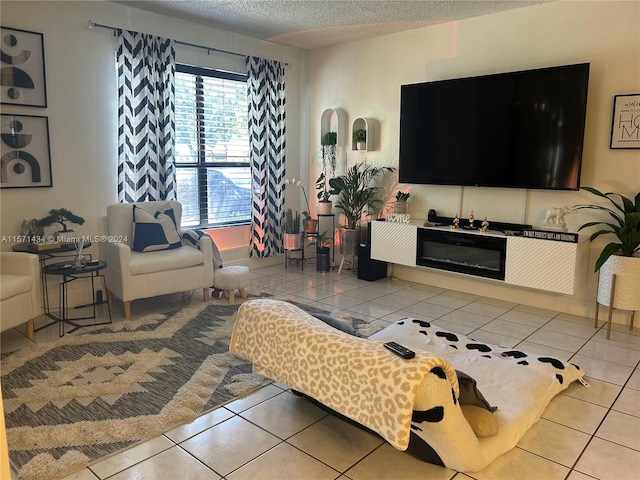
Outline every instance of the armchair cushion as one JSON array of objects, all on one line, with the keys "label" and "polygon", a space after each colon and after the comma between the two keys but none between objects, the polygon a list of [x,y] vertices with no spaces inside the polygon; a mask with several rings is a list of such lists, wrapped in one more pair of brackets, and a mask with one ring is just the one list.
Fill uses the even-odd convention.
[{"label": "armchair cushion", "polygon": [[3,273],[1,277],[0,300],[4,300],[20,294],[30,292],[34,286],[34,282],[31,276],[26,275],[5,274]]},{"label": "armchair cushion", "polygon": [[152,214],[134,205],[133,208],[133,220],[134,224],[133,239],[133,251],[138,252],[148,252],[178,248],[182,246],[181,238],[177,230],[177,225],[175,216],[172,208],[164,208],[159,210]]},{"label": "armchair cushion", "polygon": [[182,269],[193,266],[201,265],[203,262],[203,255],[198,249],[188,246],[170,252],[164,251],[153,251],[145,253],[135,252],[131,252],[130,263],[130,275],[136,275]]}]

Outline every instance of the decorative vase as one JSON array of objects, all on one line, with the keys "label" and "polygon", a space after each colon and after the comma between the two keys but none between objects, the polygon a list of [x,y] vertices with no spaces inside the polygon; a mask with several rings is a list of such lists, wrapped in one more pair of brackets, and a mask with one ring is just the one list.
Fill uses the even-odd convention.
[{"label": "decorative vase", "polygon": [[86,263],[85,258],[82,252],[83,252],[84,243],[81,241],[76,240],[74,243],[77,252],[74,263],[74,268],[77,269],[81,269],[85,267]]},{"label": "decorative vase", "polygon": [[316,270],[319,272],[328,272],[330,269],[330,260],[331,262],[330,253],[330,247],[322,247],[317,249]]},{"label": "decorative vase", "polygon": [[283,244],[285,249],[290,250],[294,250],[301,249],[303,242],[303,236],[299,233],[289,234],[291,233],[284,233],[283,236]]},{"label": "decorative vase", "polygon": [[317,214],[320,215],[331,215],[333,206],[332,201],[320,201],[318,204],[317,210]]},{"label": "decorative vase", "polygon": [[358,141],[360,142],[356,142],[356,146],[357,150],[362,150],[360,151],[366,150],[366,142],[362,141]]},{"label": "decorative vase", "polygon": [[305,233],[315,233],[317,232],[318,224],[318,219],[311,219],[307,220],[303,220],[303,228]]},{"label": "decorative vase", "polygon": [[394,213],[401,214],[406,214],[408,209],[408,203],[405,201],[395,201],[394,204]]},{"label": "decorative vase", "polygon": [[601,266],[599,275],[597,299],[598,303],[609,307],[614,273],[616,276],[616,282],[613,308],[628,310],[640,310],[640,257],[636,256],[632,257],[628,257],[617,255],[613,255]]},{"label": "decorative vase", "polygon": [[340,253],[343,255],[357,255],[357,248],[360,242],[360,229],[350,229],[343,227],[339,228],[340,242]]}]

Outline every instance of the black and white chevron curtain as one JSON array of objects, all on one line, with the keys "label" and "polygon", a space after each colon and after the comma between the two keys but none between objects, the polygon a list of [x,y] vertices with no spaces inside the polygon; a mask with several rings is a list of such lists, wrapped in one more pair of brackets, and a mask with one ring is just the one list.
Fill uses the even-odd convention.
[{"label": "black and white chevron curtain", "polygon": [[117,53],[118,83],[118,198],[120,202],[132,202],[166,200],[174,200],[176,196],[173,151],[174,138],[175,56],[173,40],[136,32],[122,30],[118,32],[119,42]]},{"label": "black and white chevron curtain", "polygon": [[285,151],[285,96],[284,67],[280,62],[254,57],[247,57],[249,126],[252,185],[252,216],[250,250],[250,257],[269,257],[283,252],[282,237],[282,223],[284,203]]}]

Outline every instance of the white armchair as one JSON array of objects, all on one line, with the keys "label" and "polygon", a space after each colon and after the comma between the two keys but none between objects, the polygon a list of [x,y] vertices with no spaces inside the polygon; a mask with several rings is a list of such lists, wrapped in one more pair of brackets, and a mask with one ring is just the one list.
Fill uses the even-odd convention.
[{"label": "white armchair", "polygon": [[161,201],[130,204],[122,203],[108,206],[105,220],[106,226],[107,241],[99,244],[100,258],[108,263],[105,273],[109,299],[114,295],[123,301],[125,317],[131,318],[131,301],[138,299],[202,288],[205,302],[209,299],[209,289],[213,284],[213,252],[212,241],[200,241],[200,249],[186,245],[179,248],[165,250],[140,252],[132,250],[134,238],[134,205],[152,215],[156,212],[165,208],[172,208],[179,234],[182,206],[178,201]]},{"label": "white armchair", "polygon": [[42,290],[40,266],[37,255],[27,253],[9,252],[1,252],[0,257],[0,331],[4,331],[22,324],[26,322],[26,335],[33,340],[34,330],[34,324],[33,319],[39,315],[42,309]]}]

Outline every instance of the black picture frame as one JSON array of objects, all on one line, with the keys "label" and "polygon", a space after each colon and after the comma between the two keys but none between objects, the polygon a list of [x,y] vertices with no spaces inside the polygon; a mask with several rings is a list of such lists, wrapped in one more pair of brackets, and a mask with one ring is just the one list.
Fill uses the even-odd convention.
[{"label": "black picture frame", "polygon": [[640,93],[637,94],[622,94],[613,96],[613,107],[611,133],[610,149],[640,149]]},{"label": "black picture frame", "polygon": [[4,104],[46,108],[47,104],[45,65],[44,56],[44,39],[41,33],[0,26],[0,66],[1,70],[0,81],[0,103]]},{"label": "black picture frame", "polygon": [[50,148],[48,118],[43,116],[0,114],[0,188],[19,188],[52,187],[52,174]]}]

